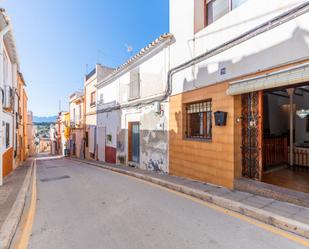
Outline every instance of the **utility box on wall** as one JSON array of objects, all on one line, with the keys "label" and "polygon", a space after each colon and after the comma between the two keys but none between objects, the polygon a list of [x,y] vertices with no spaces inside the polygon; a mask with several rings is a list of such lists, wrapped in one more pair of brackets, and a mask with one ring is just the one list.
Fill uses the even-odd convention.
[{"label": "utility box on wall", "polygon": [[225,126],[226,124],[227,116],[227,112],[218,111],[214,113],[215,121],[215,125],[218,126]]}]

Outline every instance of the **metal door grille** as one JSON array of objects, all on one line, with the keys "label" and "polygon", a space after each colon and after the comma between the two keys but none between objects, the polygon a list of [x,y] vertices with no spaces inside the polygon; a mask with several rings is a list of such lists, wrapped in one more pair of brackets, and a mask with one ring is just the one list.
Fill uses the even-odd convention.
[{"label": "metal door grille", "polygon": [[261,178],[262,161],[261,148],[262,129],[261,114],[261,100],[262,92],[253,92],[246,94],[242,95],[242,166],[242,174],[243,176],[260,180]]}]

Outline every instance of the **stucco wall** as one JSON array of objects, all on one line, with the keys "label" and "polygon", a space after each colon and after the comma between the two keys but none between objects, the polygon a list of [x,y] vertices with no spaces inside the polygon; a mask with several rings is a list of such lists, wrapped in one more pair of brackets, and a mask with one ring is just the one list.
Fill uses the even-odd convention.
[{"label": "stucco wall", "polygon": [[166,77],[168,69],[169,53],[169,48],[164,48],[149,55],[137,62],[130,70],[119,76],[119,82],[121,91],[119,92],[120,96],[120,103],[123,104],[129,102],[129,91],[130,75],[130,71],[134,70],[138,68],[140,77],[140,99],[146,98],[157,95],[165,91],[166,85]]},{"label": "stucco wall", "polygon": [[[113,111],[104,113],[99,113],[97,119],[97,127],[106,127],[106,136],[109,135],[111,135],[111,141],[106,140],[106,146],[112,147],[115,148],[117,147],[117,135],[118,131],[120,128],[120,114],[119,110],[117,110]],[[102,138],[98,138],[96,139],[100,139]]]},{"label": "stucco wall", "polygon": [[[173,78],[173,94],[176,94],[231,79],[243,75],[256,73],[256,72],[291,62],[309,56],[303,51],[309,51],[309,28],[307,24],[309,21],[309,14],[307,13],[293,20],[283,24],[263,34],[257,36],[241,44],[178,73]],[[272,18],[281,13],[285,12],[298,4],[305,2],[304,0],[293,0],[289,1],[281,0],[266,1],[268,0],[254,1],[250,0],[198,32],[194,34],[194,0],[183,1],[171,0],[170,9],[170,31],[175,35],[176,41],[171,47],[171,66],[172,68],[200,54],[218,46]],[[223,67],[227,72],[221,76],[220,71]]]},{"label": "stucco wall", "polygon": [[127,108],[122,110],[121,121],[121,129],[118,134],[117,153],[118,161],[122,163],[128,163],[128,126],[129,122],[139,122],[140,126],[140,160],[139,167],[143,169],[156,171],[169,172],[168,165],[168,103],[161,103],[161,113],[156,112],[154,104],[145,106],[140,108]]},{"label": "stucco wall", "polygon": [[[96,103],[95,104],[95,105],[90,105],[91,103],[91,93],[94,92],[96,93],[97,89],[96,90],[95,84],[97,83],[96,78],[92,78],[94,79],[88,81],[86,85],[85,83],[85,103],[86,125],[96,125],[96,114],[95,116],[96,109]],[[96,99],[95,98],[95,103],[96,101]]]}]

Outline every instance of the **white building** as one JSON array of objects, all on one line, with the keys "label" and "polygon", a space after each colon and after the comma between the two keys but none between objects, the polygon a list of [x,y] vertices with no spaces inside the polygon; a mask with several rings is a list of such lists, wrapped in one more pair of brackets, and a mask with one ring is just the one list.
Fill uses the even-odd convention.
[{"label": "white building", "polygon": [[111,73],[113,69],[103,66],[99,64],[96,64],[95,68],[89,73],[85,76],[84,83],[85,98],[84,100],[85,108],[84,106],[85,112],[85,137],[86,141],[85,156],[86,159],[97,159],[96,135],[97,116],[96,114],[97,94],[97,90],[96,86],[98,82],[99,82],[109,74]]},{"label": "white building", "polygon": [[117,135],[120,129],[120,121],[119,98],[119,90],[120,92],[119,83],[117,80],[105,81],[105,80],[98,83],[97,88],[97,139],[96,139],[98,154],[98,161],[104,161],[110,163],[116,163],[117,139]]},{"label": "white building", "polygon": [[69,111],[70,113],[70,127],[71,131],[70,136],[70,152],[72,156],[75,156],[79,158],[84,158],[85,152],[84,128],[84,93],[82,92],[74,92],[70,97]]},{"label": "white building", "polygon": [[0,102],[0,127],[1,131],[0,136],[0,185],[2,185],[3,177],[10,173],[14,167],[14,152],[16,152],[16,119],[15,117],[18,105],[15,98],[15,90],[17,87],[17,75],[19,68],[18,56],[17,53],[12,29],[10,20],[6,14],[4,9],[0,9],[0,80],[0,85],[3,94],[3,98]]},{"label": "white building", "polygon": [[99,147],[104,148],[105,142],[105,155],[99,156],[100,159],[113,163],[117,162],[128,165],[132,165],[144,169],[166,172],[168,172],[168,101],[165,97],[166,87],[166,76],[169,69],[169,46],[174,40],[171,34],[166,34],[161,36],[156,40],[143,49],[131,59],[111,73],[110,75],[98,84],[98,124],[99,134],[98,141]]},{"label": "white building", "polygon": [[[170,0],[170,31],[175,37],[176,41],[171,47],[170,61],[171,69],[168,76],[170,100],[169,139],[170,149],[170,170],[172,174],[196,179],[233,188],[237,179],[243,176],[264,182],[266,170],[272,169],[276,164],[285,165],[304,164],[296,159],[306,155],[307,151],[299,156],[298,143],[303,145],[301,152],[305,150],[309,140],[305,127],[306,119],[302,119],[291,112],[289,106],[294,105],[297,111],[309,109],[304,99],[308,98],[309,66],[309,2],[304,0],[258,0]],[[272,125],[275,118],[284,125],[280,133],[276,132]],[[275,151],[269,151],[273,146],[279,146]],[[269,103],[276,103],[276,111],[272,112],[274,105]],[[294,95],[288,89],[294,88]],[[219,114],[223,118],[218,122]],[[288,159],[288,143],[290,151]],[[267,147],[267,143],[274,143]],[[226,122],[221,121],[226,117]]]},{"label": "white building", "polygon": [[50,127],[50,131],[49,133],[51,146],[50,144],[50,154],[55,155],[57,154],[57,149],[58,151],[57,147],[58,143],[57,142],[57,125],[51,124]]}]

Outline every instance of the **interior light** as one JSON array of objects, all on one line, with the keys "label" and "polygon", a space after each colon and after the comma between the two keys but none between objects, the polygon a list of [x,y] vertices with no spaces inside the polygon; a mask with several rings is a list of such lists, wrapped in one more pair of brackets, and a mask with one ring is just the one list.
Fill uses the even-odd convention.
[{"label": "interior light", "polygon": [[299,117],[303,119],[304,118],[308,115],[309,115],[309,109],[307,110],[301,109],[303,110],[298,110],[296,113]]}]

